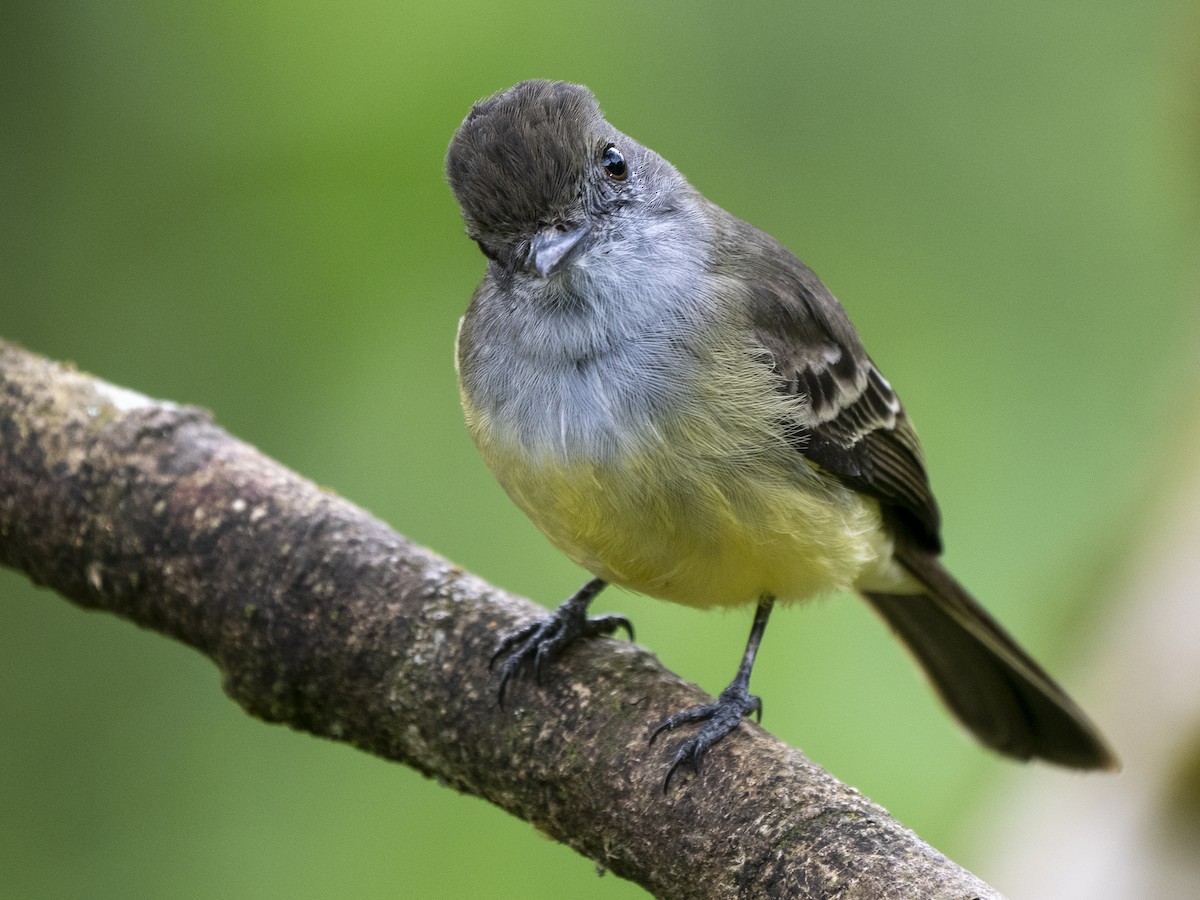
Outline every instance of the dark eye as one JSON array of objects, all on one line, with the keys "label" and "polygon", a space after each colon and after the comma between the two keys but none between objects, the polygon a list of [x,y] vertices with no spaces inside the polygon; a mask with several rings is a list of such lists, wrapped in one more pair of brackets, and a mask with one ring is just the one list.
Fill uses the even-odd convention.
[{"label": "dark eye", "polygon": [[601,154],[601,163],[610,178],[617,181],[624,181],[628,174],[628,168],[624,157],[613,144],[607,144]]}]

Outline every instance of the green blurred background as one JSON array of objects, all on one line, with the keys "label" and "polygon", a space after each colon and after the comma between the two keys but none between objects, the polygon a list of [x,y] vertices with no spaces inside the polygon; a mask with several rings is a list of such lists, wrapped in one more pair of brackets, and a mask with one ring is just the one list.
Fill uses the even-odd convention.
[{"label": "green blurred background", "polygon": [[[0,38],[0,336],[154,396],[207,406],[235,434],[499,585],[554,604],[585,577],[550,548],[492,482],[461,426],[450,356],[455,328],[484,264],[463,230],[440,167],[449,137],[474,100],[529,76],[556,77],[590,84],[614,123],[672,160],[707,196],[792,246],[844,301],[874,357],[901,392],[921,431],[946,517],[950,566],[1068,685],[1085,667],[1104,575],[1135,529],[1175,433],[1171,403],[1195,387],[1200,43],[1195,0],[986,4],[807,2],[744,8],[725,3],[286,3],[4,2]],[[192,651],[103,615],[86,614],[3,570],[0,588],[0,894],[16,897],[632,897],[644,894],[494,808],[346,747],[251,720],[221,694],[216,669]],[[900,648],[855,600],[843,598],[776,615],[754,676],[770,729],[879,802],[945,852],[987,877],[988,848],[977,836],[993,801],[1023,770],[977,748],[949,721]],[[641,640],[675,670],[716,692],[734,673],[750,616],[696,612],[613,591],[600,606],[633,617]]]}]

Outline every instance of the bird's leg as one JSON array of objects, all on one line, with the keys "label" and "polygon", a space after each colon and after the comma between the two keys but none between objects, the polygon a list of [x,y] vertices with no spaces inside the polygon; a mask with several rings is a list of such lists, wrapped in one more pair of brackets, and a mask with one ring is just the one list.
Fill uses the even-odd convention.
[{"label": "bird's leg", "polygon": [[677,750],[663,784],[664,794],[668,791],[672,777],[680,766],[686,765],[697,773],[703,757],[710,748],[739,726],[743,717],[754,712],[761,721],[762,704],[759,698],[750,694],[748,688],[755,657],[774,603],[774,597],[764,597],[759,602],[746,648],[735,678],[719,695],[716,702],[693,708],[670,716],[657,727],[650,737],[651,744],[663,731],[671,731],[684,724],[701,721],[705,723],[698,733],[683,742]]},{"label": "bird's leg", "polygon": [[546,617],[508,634],[501,641],[491,659],[491,667],[504,656],[500,669],[499,704],[503,707],[506,688],[510,680],[524,664],[532,664],[535,679],[540,679],[543,664],[552,660],[578,638],[610,634],[623,627],[633,640],[633,627],[627,618],[617,615],[607,615],[588,618],[587,611],[590,602],[607,584],[603,579],[593,578]]}]

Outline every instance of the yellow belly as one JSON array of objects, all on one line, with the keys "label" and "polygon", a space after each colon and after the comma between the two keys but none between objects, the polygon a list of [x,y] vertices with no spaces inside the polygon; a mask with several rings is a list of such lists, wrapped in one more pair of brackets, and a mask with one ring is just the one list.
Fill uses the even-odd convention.
[{"label": "yellow belly", "polygon": [[535,460],[494,447],[482,449],[490,467],[513,499],[565,555],[604,580],[653,596],[695,607],[749,605],[768,595],[787,602],[848,590],[860,581],[880,582],[891,565],[892,540],[882,528],[876,501],[851,491],[804,465],[781,466],[766,458],[683,466],[677,458],[631,457],[605,464]]}]

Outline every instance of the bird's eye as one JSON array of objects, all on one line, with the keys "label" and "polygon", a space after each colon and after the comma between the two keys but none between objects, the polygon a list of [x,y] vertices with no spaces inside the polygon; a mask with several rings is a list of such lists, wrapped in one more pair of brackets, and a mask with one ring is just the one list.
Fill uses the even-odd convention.
[{"label": "bird's eye", "polygon": [[624,157],[612,143],[606,145],[601,154],[601,164],[610,178],[617,181],[624,181],[628,175],[628,167]]}]

